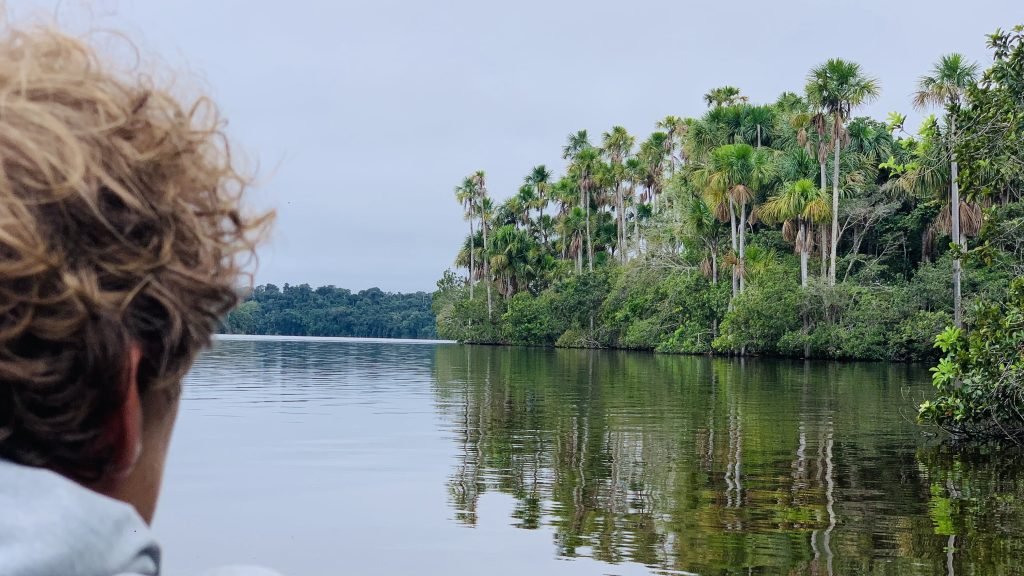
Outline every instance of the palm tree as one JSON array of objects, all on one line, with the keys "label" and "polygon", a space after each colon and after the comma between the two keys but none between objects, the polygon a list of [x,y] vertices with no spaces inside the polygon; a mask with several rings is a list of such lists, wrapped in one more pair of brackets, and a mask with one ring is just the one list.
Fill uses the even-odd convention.
[{"label": "palm tree", "polygon": [[532,277],[536,274],[540,256],[534,239],[525,231],[513,225],[505,225],[495,231],[492,248],[491,265],[496,277],[500,278],[499,291],[506,299],[514,295],[529,285]]},{"label": "palm tree", "polygon": [[947,138],[950,161],[950,179],[951,235],[957,251],[953,264],[954,320],[956,328],[962,327],[961,264],[959,253],[965,241],[961,233],[960,201],[958,179],[958,163],[955,155],[954,148],[957,137],[955,119],[955,112],[961,107],[967,88],[976,82],[978,71],[978,65],[965,59],[962,55],[954,53],[942,56],[934,66],[931,74],[920,78],[913,102],[916,108],[924,108],[932,105],[945,107],[949,124]]},{"label": "palm tree", "polygon": [[620,261],[625,264],[627,252],[625,236],[625,204],[623,190],[623,183],[625,176],[624,162],[631,152],[635,139],[621,126],[614,126],[611,130],[602,135],[602,144],[603,150],[610,163],[610,169],[611,182],[614,193],[617,227],[617,247]]},{"label": "palm tree", "polygon": [[686,157],[682,148],[682,144],[688,129],[688,125],[686,121],[677,116],[669,115],[657,123],[657,128],[667,134],[667,138],[665,142],[665,147],[666,155],[669,160],[669,170],[670,174],[674,174],[676,165],[675,149],[680,147],[679,165],[685,165],[686,161]]},{"label": "palm tree", "polygon": [[668,135],[664,132],[653,132],[641,145],[637,155],[644,168],[644,178],[643,183],[646,189],[644,201],[650,203],[655,211],[657,210],[658,202],[663,182],[663,168],[665,157],[665,145]]},{"label": "palm tree", "polygon": [[[628,203],[632,204],[632,208],[634,228],[634,236],[633,240],[637,253],[639,253],[639,233],[637,211],[638,207],[635,198],[636,185],[644,183],[645,177],[645,169],[640,159],[635,155],[626,159],[623,165],[623,177],[626,184],[626,188],[623,196],[624,204]],[[628,230],[624,230],[623,234],[626,244],[623,248],[623,252],[628,252],[629,235]],[[624,206],[623,215],[623,220],[626,216],[626,210]]]},{"label": "palm tree", "polygon": [[477,215],[476,205],[477,199],[475,188],[475,182],[473,178],[468,177],[463,180],[463,183],[455,188],[455,192],[456,198],[464,208],[464,218],[469,221],[470,233],[469,238],[470,242],[469,251],[469,277],[470,299],[472,300],[474,295],[475,273],[475,248],[473,244],[475,236],[474,221]]},{"label": "palm tree", "polygon": [[775,109],[771,106],[761,105],[763,106],[750,106],[744,107],[741,118],[742,125],[741,130],[745,141],[752,144],[756,144],[756,148],[761,148],[764,141],[771,146],[772,135],[772,130],[775,123]]},{"label": "palm tree", "polygon": [[703,118],[689,121],[682,147],[684,155],[692,162],[704,162],[713,149],[727,143],[727,135],[725,129],[711,118],[707,113]]},{"label": "palm tree", "polygon": [[[791,117],[790,125],[796,132],[795,143],[809,155],[814,153],[818,166],[817,176],[822,194],[827,195],[828,184],[827,173],[827,163],[829,149],[827,135],[830,122],[826,114],[820,111],[814,114],[800,112]],[[828,230],[827,226],[820,226],[819,231],[820,235],[819,248],[821,260],[821,277],[826,278],[828,274]]]},{"label": "palm tree", "polygon": [[588,271],[593,271],[594,258],[593,237],[591,229],[591,206],[593,198],[593,191],[598,187],[596,178],[601,164],[599,152],[591,146],[580,150],[575,156],[573,163],[570,167],[570,173],[574,175],[577,181],[580,194],[580,207],[585,211],[586,237],[588,260]]},{"label": "palm tree", "polygon": [[563,148],[562,158],[566,160],[572,160],[581,151],[592,147],[586,130],[581,130],[569,135],[567,143]]},{"label": "palm tree", "polygon": [[[949,149],[945,143],[949,143],[948,128],[944,131],[935,116],[926,118],[920,129],[920,138],[915,140],[913,148],[903,153],[908,156],[901,160],[905,162],[903,170],[897,178],[886,183],[883,189],[905,199],[936,203],[940,209],[934,220],[922,232],[922,261],[928,260],[935,237],[941,234],[949,235],[956,242],[953,232],[953,207],[951,191],[952,186]],[[982,220],[981,207],[975,202],[965,202],[961,200],[958,204],[958,230],[962,245],[965,237],[977,235],[980,231]],[[954,267],[954,306],[956,302],[956,271]]]},{"label": "palm tree", "polygon": [[[736,146],[736,154],[731,160],[735,163],[737,176],[742,183],[734,187],[734,194],[741,209],[739,228],[740,294],[744,292],[745,286],[747,258],[746,249],[746,230],[749,224],[747,216],[747,205],[751,204],[751,213],[753,213],[753,204],[756,200],[758,191],[772,179],[776,170],[773,157],[766,151],[741,144]],[[749,158],[744,158],[749,152]]]},{"label": "palm tree", "polygon": [[864,75],[859,64],[841,59],[832,59],[812,69],[808,76],[806,90],[809,102],[819,111],[819,118],[832,117],[831,138],[834,153],[833,168],[832,226],[831,235],[829,271],[829,286],[835,286],[838,234],[838,214],[841,142],[844,134],[844,125],[853,109],[876,98],[880,91],[877,80]]},{"label": "palm tree", "polygon": [[690,236],[699,240],[704,246],[708,254],[706,260],[713,285],[718,283],[718,255],[720,239],[723,233],[721,222],[715,215],[713,210],[699,195],[690,200],[688,207],[684,215],[684,224],[686,231]]},{"label": "palm tree", "polygon": [[492,290],[491,289],[492,280],[490,272],[490,265],[488,235],[488,230],[491,218],[493,214],[493,204],[487,193],[485,172],[481,170],[474,173],[472,177],[474,184],[475,194],[478,200],[477,203],[483,235],[484,251],[484,276],[487,294],[488,320],[492,319],[493,315]]},{"label": "palm tree", "polygon": [[515,199],[515,207],[518,208],[517,220],[524,228],[528,228],[531,220],[530,216],[530,212],[537,204],[537,198],[535,188],[527,184],[523,184],[519,189],[517,195],[509,199]]},{"label": "palm tree", "polygon": [[705,113],[703,120],[708,123],[717,127],[717,131],[720,136],[724,138],[723,144],[731,144],[743,140],[744,117],[749,106],[745,104],[723,106],[714,108]]},{"label": "palm tree", "polygon": [[544,209],[548,202],[548,191],[550,186],[551,172],[543,165],[538,165],[533,168],[529,175],[524,178],[524,183],[532,187],[536,197],[536,206],[539,212],[540,219],[544,217]]},{"label": "palm tree", "polygon": [[558,221],[558,231],[561,239],[563,254],[567,257],[575,258],[577,273],[582,273],[583,261],[584,236],[586,232],[586,228],[584,210],[577,206],[572,208]]},{"label": "palm tree", "polygon": [[781,192],[764,203],[759,209],[759,216],[767,223],[784,222],[783,233],[786,239],[794,242],[795,249],[800,255],[801,286],[806,288],[808,280],[808,264],[810,248],[813,243],[810,231],[810,223],[823,222],[831,215],[826,197],[810,179],[800,179],[785,186]]},{"label": "palm tree", "polygon": [[756,150],[750,145],[741,143],[722,146],[713,151],[707,164],[694,174],[699,187],[703,189],[705,198],[718,214],[724,216],[723,211],[727,209],[736,264],[733,273],[733,295],[741,293],[745,286],[743,269],[746,249],[745,234],[747,223],[747,206],[755,197],[756,190],[768,182],[776,171],[769,152],[762,150]]},{"label": "palm tree", "polygon": [[564,222],[577,202],[578,194],[578,187],[576,181],[567,175],[553,183],[549,191],[550,197],[557,203],[558,210],[555,225],[562,260],[570,258],[569,250],[572,238],[564,233]]},{"label": "palm tree", "polygon": [[714,88],[708,91],[703,97],[706,104],[709,108],[713,107],[730,106],[740,102],[746,101],[747,98],[741,95],[740,89],[732,86],[721,86],[723,87]]}]

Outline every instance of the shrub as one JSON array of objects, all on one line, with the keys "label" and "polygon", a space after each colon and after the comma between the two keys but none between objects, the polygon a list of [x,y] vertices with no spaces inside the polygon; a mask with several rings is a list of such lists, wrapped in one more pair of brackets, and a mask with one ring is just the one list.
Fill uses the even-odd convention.
[{"label": "shrub", "polygon": [[935,424],[958,436],[1007,438],[1019,441],[1024,439],[1024,335],[1024,277],[1013,280],[1005,302],[980,305],[976,311],[976,323],[969,334],[958,328],[948,328],[936,338],[936,344],[945,355],[933,369],[933,383],[938,391],[937,399],[921,403],[918,416],[923,421]]}]

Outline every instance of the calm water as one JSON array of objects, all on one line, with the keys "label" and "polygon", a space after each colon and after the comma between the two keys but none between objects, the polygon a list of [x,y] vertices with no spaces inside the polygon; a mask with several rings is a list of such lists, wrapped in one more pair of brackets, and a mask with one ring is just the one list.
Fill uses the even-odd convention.
[{"label": "calm water", "polygon": [[927,370],[902,365],[737,361],[610,352],[525,350],[451,345],[339,341],[224,340],[201,359],[187,383],[156,528],[164,543],[169,575],[187,576],[224,563],[260,563],[294,576],[357,574],[479,575],[808,574],[1018,574],[1024,557],[1024,469],[1020,456],[1006,452],[955,453],[927,438],[913,422],[914,405],[929,392]]}]

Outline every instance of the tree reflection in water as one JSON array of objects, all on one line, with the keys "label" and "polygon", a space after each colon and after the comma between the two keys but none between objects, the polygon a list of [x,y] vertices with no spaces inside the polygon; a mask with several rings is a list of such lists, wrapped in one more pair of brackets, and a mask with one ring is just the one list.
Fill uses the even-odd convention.
[{"label": "tree reflection in water", "polygon": [[458,445],[458,459],[448,486],[458,522],[476,525],[478,500],[489,490],[511,495],[516,502],[511,522],[522,529],[552,529],[557,553],[563,557],[590,556],[609,563],[636,562],[660,570],[713,573],[873,574],[1012,573],[1024,549],[1024,538],[1015,528],[1024,525],[1022,459],[1018,453],[978,450],[968,453],[925,443],[911,417],[915,398],[927,392],[928,372],[903,365],[814,363],[672,357],[613,352],[439,346],[434,364],[437,403]]}]

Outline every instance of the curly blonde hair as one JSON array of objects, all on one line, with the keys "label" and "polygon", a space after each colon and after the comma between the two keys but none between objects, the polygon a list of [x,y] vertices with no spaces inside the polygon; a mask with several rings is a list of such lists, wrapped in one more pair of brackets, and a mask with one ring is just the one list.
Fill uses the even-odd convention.
[{"label": "curly blonde hair", "polygon": [[184,105],[142,74],[117,72],[105,64],[86,43],[48,28],[4,31],[0,40],[0,457],[59,471],[82,481],[100,479],[105,473],[113,450],[105,425],[125,399],[129,350],[138,345],[142,354],[137,376],[140,394],[164,393],[176,398],[184,375],[225,314],[237,303],[239,285],[273,216],[269,213],[246,215],[241,206],[250,180],[234,166],[219,114],[206,98]]}]

